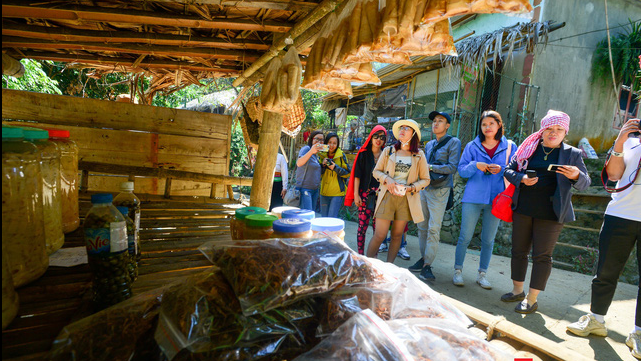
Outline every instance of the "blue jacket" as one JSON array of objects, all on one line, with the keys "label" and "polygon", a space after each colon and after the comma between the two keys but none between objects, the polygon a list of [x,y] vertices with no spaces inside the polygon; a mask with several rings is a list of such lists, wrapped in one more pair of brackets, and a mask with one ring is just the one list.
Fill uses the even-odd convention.
[{"label": "blue jacket", "polygon": [[[513,156],[517,149],[517,145],[503,136],[497,149],[494,155],[491,159],[482,145],[478,135],[474,140],[468,143],[465,148],[461,157],[458,167],[458,171],[461,177],[468,178],[463,197],[462,202],[484,204],[490,204],[497,194],[505,190],[503,175],[506,167]],[[502,166],[502,171],[496,174],[486,175],[476,167],[477,162],[484,162],[490,164],[497,164]],[[508,141],[511,145],[510,154],[506,164],[506,154],[508,146]]]}]

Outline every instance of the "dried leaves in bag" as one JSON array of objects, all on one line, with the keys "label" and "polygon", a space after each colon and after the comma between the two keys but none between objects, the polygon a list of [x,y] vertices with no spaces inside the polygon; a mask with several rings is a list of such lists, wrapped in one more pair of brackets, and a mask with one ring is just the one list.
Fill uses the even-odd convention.
[{"label": "dried leaves in bag", "polygon": [[272,239],[257,241],[208,242],[199,248],[214,264],[221,268],[222,272],[236,294],[245,315],[250,315],[290,304],[302,298],[327,292],[345,284],[371,283],[382,276],[378,271],[368,266],[368,261],[360,257],[343,243],[327,238],[319,238],[311,240],[291,239]]}]

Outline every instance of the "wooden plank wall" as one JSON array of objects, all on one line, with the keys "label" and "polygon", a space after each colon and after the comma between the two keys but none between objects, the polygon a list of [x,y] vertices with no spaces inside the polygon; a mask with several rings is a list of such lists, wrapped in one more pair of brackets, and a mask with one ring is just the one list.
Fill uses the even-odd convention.
[{"label": "wooden plank wall", "polygon": [[[91,99],[52,95],[3,89],[2,117],[8,119],[34,121],[38,123],[31,125],[70,130],[71,137],[79,146],[81,160],[95,162],[169,169],[228,176],[231,127],[231,116]],[[172,195],[197,196],[210,196],[212,185],[208,183],[172,180]],[[120,182],[127,180],[127,176],[89,174],[89,191],[118,191]],[[164,194],[165,179],[135,177],[135,189],[137,193]],[[225,197],[225,187],[217,186],[213,196]],[[176,123],[183,125],[177,128]],[[123,118],[129,119],[123,123]]]}]

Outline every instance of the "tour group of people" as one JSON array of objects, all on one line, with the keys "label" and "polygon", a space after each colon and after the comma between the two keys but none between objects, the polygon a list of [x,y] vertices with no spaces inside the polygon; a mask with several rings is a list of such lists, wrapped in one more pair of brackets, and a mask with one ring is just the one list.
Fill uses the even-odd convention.
[{"label": "tour group of people", "polygon": [[[478,123],[477,136],[462,149],[460,140],[447,134],[452,120],[448,113],[434,111],[429,114],[434,138],[421,150],[421,131],[418,123],[410,119],[398,120],[392,127],[394,142],[387,147],[388,130],[379,124],[374,127],[358,151],[352,169],[341,149],[338,134],[315,131],[310,134],[307,145],[300,150],[296,164],[296,187],[301,193],[300,208],[314,210],[320,194],[320,208],[322,216],[337,217],[342,205],[358,207],[357,252],[375,258],[390,231],[391,235],[386,260],[392,263],[399,252],[409,220],[417,223],[420,257],[409,269],[425,281],[435,281],[432,265],[437,256],[442,221],[446,210],[453,202],[453,177],[456,172],[467,180],[462,199],[462,217],[453,265],[452,283],[464,287],[463,269],[467,248],[481,218],[481,247],[476,284],[485,289],[493,288],[485,275],[489,272],[494,242],[500,221],[492,212],[492,200],[510,184],[516,186],[512,200],[513,222],[511,260],[512,290],[500,297],[500,301],[516,303],[515,312],[527,314],[537,311],[539,293],[544,291],[552,268],[552,255],[564,223],[575,220],[571,188],[581,191],[590,187],[591,181],[579,149],[564,143],[570,127],[570,117],[561,111],[551,110],[541,120],[539,130],[529,136],[519,146],[505,136],[501,115],[495,111],[489,110],[482,113]],[[568,331],[580,336],[592,334],[603,336],[607,334],[604,317],[612,301],[619,275],[635,245],[641,238],[641,179],[638,175],[641,155],[638,135],[639,119],[631,119],[623,126],[612,148],[605,169],[611,181],[618,181],[617,188],[607,209],[600,234],[597,272],[592,284],[591,312],[568,326]],[[635,326],[626,341],[635,357],[641,358],[641,311],[639,307],[640,292],[637,302]],[[532,269],[528,290],[524,285],[530,253],[532,257]],[[371,222],[374,231],[372,237],[366,245],[366,232]],[[637,259],[641,265],[641,252],[637,247]]]}]

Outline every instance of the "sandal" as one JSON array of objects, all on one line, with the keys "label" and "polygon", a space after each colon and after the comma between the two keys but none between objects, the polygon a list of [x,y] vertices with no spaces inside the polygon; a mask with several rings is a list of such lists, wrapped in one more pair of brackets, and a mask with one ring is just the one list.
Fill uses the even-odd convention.
[{"label": "sandal", "polygon": [[524,291],[519,294],[516,294],[516,295],[511,292],[505,294],[501,296],[500,300],[504,302],[519,302],[524,300],[526,295],[525,295]]},{"label": "sandal", "polygon": [[538,309],[538,302],[533,303],[535,304],[529,305],[526,300],[518,304],[515,308],[515,312],[522,314],[530,314],[534,312]]}]

